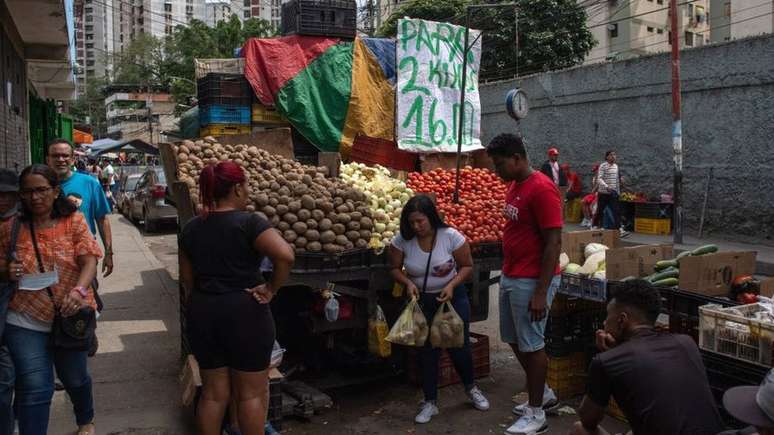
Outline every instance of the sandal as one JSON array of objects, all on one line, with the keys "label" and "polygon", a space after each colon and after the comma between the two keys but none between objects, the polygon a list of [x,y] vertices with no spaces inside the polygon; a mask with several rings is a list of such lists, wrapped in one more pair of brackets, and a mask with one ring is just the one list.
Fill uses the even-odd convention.
[{"label": "sandal", "polygon": [[79,427],[76,433],[78,435],[95,435],[96,433],[94,421],[85,425]]}]

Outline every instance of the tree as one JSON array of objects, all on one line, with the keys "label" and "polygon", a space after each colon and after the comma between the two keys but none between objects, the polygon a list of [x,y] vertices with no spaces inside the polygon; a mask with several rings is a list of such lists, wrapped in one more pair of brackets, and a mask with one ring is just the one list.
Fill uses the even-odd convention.
[{"label": "tree", "polygon": [[90,77],[84,93],[80,95],[71,105],[69,112],[78,123],[89,124],[94,128],[92,132],[95,139],[107,136],[107,128],[105,104],[104,103],[105,97],[102,92],[103,87],[108,84],[108,78],[94,78]]},{"label": "tree", "polygon": [[168,58],[165,53],[165,46],[164,41],[149,34],[142,33],[128,45],[123,52],[114,54],[114,68],[115,84],[121,84],[147,86],[152,85],[163,87],[169,87],[168,72]]},{"label": "tree", "polygon": [[[510,8],[473,9],[471,13],[471,28],[483,30],[480,78],[501,78],[515,75],[518,67],[519,74],[523,74],[569,67],[581,63],[594,44],[594,39],[586,24],[585,10],[574,0],[516,0],[518,12],[518,32],[520,45],[518,53],[516,49],[515,10]],[[465,25],[466,5],[484,3],[484,0],[412,0],[399,7],[385,22],[379,30],[379,36],[392,36],[396,34],[398,20],[406,16]],[[512,0],[490,0],[485,3],[511,3]]]}]

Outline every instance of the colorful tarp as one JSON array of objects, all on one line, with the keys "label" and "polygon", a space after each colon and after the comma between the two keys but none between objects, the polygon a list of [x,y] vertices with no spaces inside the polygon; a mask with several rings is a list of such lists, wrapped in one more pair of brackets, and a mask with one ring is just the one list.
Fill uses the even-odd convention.
[{"label": "colorful tarp", "polygon": [[245,75],[261,103],[276,108],[302,134],[322,151],[338,151],[347,156],[356,135],[361,134],[390,141],[394,140],[395,64],[395,42],[387,39],[365,38],[345,41],[335,38],[296,35],[280,38],[248,40],[242,50],[245,61]]}]

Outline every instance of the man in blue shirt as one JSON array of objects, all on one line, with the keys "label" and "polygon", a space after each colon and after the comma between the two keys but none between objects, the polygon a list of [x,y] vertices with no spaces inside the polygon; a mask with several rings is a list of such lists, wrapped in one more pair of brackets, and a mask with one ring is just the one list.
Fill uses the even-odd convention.
[{"label": "man in blue shirt", "polygon": [[[92,176],[72,171],[74,160],[73,146],[67,139],[54,139],[49,145],[47,151],[47,163],[60,177],[63,194],[76,204],[85,217],[91,231],[95,236],[98,229],[105,249],[102,267],[103,276],[107,277],[113,272],[112,234],[107,216],[110,212],[110,206],[100,183]],[[98,303],[101,311],[101,302],[97,296]]]}]

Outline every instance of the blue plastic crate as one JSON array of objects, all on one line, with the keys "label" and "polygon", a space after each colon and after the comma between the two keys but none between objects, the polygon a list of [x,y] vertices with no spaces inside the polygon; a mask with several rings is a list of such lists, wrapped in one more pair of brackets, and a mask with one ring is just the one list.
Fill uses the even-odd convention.
[{"label": "blue plastic crate", "polygon": [[212,106],[204,106],[199,108],[200,125],[219,124],[235,124],[250,125],[251,121],[251,110],[250,106],[210,105]]}]

